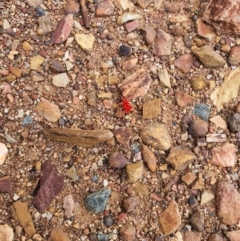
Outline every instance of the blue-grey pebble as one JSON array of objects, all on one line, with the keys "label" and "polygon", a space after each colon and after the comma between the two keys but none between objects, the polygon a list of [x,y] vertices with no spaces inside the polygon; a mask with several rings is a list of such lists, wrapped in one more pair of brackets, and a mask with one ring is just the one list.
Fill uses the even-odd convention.
[{"label": "blue-grey pebble", "polygon": [[31,116],[25,116],[23,120],[23,121],[22,125],[25,126],[33,123],[33,120]]},{"label": "blue-grey pebble", "polygon": [[200,117],[202,120],[207,121],[208,121],[210,111],[210,107],[208,105],[200,103],[201,104],[197,104],[194,106],[193,113],[194,114]]},{"label": "blue-grey pebble", "polygon": [[45,15],[45,10],[39,6],[37,6],[35,10],[38,17],[40,17]]},{"label": "blue-grey pebble", "polygon": [[98,233],[97,237],[98,239],[98,241],[108,241],[109,239],[109,235]]},{"label": "blue-grey pebble", "polygon": [[111,190],[109,189],[104,188],[96,192],[90,194],[86,197],[85,201],[85,205],[88,210],[94,213],[99,213],[104,211],[106,207],[109,197],[111,193]]}]

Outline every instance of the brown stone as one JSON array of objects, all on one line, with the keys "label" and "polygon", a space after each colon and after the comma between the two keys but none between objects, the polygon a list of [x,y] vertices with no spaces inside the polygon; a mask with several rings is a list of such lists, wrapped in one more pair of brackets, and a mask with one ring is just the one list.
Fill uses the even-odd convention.
[{"label": "brown stone", "polygon": [[161,103],[160,99],[156,98],[155,98],[152,100],[148,101],[143,104],[143,119],[150,119],[158,117],[160,115],[161,109],[160,107]]},{"label": "brown stone", "polygon": [[42,164],[41,169],[41,174],[39,182],[39,187],[37,191],[37,193],[33,200],[33,203],[36,208],[39,212],[41,212],[45,211],[52,202],[55,197],[56,196],[62,191],[64,183],[64,179],[63,175],[58,174],[57,172],[49,161],[46,161]]},{"label": "brown stone", "polygon": [[11,191],[11,180],[10,176],[5,176],[1,178],[0,179],[0,193],[10,193]]},{"label": "brown stone", "polygon": [[156,36],[156,31],[154,30],[155,29],[149,26],[145,26],[141,28],[141,32],[143,36],[143,38],[147,45],[151,45],[154,41]]},{"label": "brown stone", "polygon": [[56,28],[52,34],[51,38],[50,40],[51,44],[59,44],[65,41],[69,36],[73,26],[73,15],[71,14],[67,14],[69,15],[64,16],[58,23],[56,27]]},{"label": "brown stone", "polygon": [[61,62],[55,59],[53,59],[51,66],[51,70],[57,73],[60,73],[65,71],[66,70]]},{"label": "brown stone", "polygon": [[153,0],[138,0],[137,3],[142,9],[146,9],[148,7],[151,2],[153,2]]},{"label": "brown stone", "polygon": [[168,156],[166,159],[166,162],[170,164],[174,167],[175,170],[181,170],[179,171],[185,170],[188,166],[190,164],[196,159],[196,157],[192,151],[186,147],[182,146],[174,146],[176,147],[172,147]]},{"label": "brown stone", "polygon": [[208,123],[202,120],[198,119],[194,120],[192,120],[189,125],[188,133],[193,137],[195,138],[198,137],[203,137],[207,134],[208,130]]},{"label": "brown stone", "polygon": [[113,137],[113,133],[111,131],[107,130],[102,130],[98,129],[94,130],[90,130],[74,129],[75,128],[69,129],[52,128],[48,129],[44,129],[44,136],[54,141],[60,141],[77,145],[84,147],[91,147],[95,145],[106,141],[112,138]]},{"label": "brown stone", "polygon": [[121,153],[115,152],[111,154],[108,160],[109,166],[114,168],[121,169],[125,167],[128,163],[128,161],[124,155]]},{"label": "brown stone", "polygon": [[225,234],[229,240],[230,241],[239,241],[240,237],[240,230],[234,230],[236,231],[225,232]]},{"label": "brown stone", "polygon": [[131,70],[135,68],[137,64],[138,60],[138,58],[133,58],[135,59],[125,60],[127,61],[123,62],[122,67],[123,70]]},{"label": "brown stone", "polygon": [[204,23],[203,23],[202,19],[199,18],[196,22],[196,24],[197,34],[202,37],[210,41],[216,36],[212,28],[208,25]]},{"label": "brown stone", "polygon": [[127,178],[129,182],[135,182],[142,178],[143,172],[143,165],[142,161],[138,161],[138,162],[130,164],[129,163],[126,167],[126,172]]},{"label": "brown stone", "polygon": [[36,105],[35,110],[35,111],[39,113],[39,115],[43,116],[45,119],[51,122],[56,122],[60,118],[61,114],[59,107],[53,103],[47,102],[40,102]]},{"label": "brown stone", "polygon": [[59,227],[55,228],[51,231],[50,239],[49,237],[48,241],[70,241],[70,240],[66,234],[66,232]]},{"label": "brown stone", "polygon": [[114,5],[112,1],[110,0],[104,0],[100,2],[98,2],[96,12],[96,16],[99,17],[103,17],[112,15],[114,11]]},{"label": "brown stone", "polygon": [[179,212],[178,204],[173,200],[171,200],[167,208],[162,212],[159,218],[159,228],[161,232],[165,235],[167,235],[171,234],[177,230],[181,223],[181,216]]},{"label": "brown stone", "polygon": [[205,11],[203,15],[203,19],[212,25],[218,30],[219,30],[223,33],[234,33],[238,35],[240,34],[240,21],[239,17],[240,13],[240,2],[238,1],[226,0],[210,0]]},{"label": "brown stone", "polygon": [[155,53],[157,56],[170,55],[171,55],[172,44],[172,40],[171,35],[167,33],[160,29],[158,29],[156,33],[155,44]]},{"label": "brown stone", "polygon": [[189,105],[191,105],[193,102],[194,98],[191,96],[181,91],[176,91],[175,98],[178,106],[183,107]]},{"label": "brown stone", "polygon": [[189,72],[193,63],[193,56],[190,54],[185,54],[183,55],[182,55],[174,61],[174,65],[182,72],[186,74],[187,73]]},{"label": "brown stone", "polygon": [[208,238],[207,241],[224,241],[223,236],[222,235],[218,233],[213,233],[215,234],[211,234]]},{"label": "brown stone", "polygon": [[134,210],[138,203],[137,198],[132,196],[131,197],[125,198],[123,201],[123,205],[124,209],[128,212],[130,212]]},{"label": "brown stone", "polygon": [[226,182],[222,181],[218,183],[216,193],[216,203],[217,215],[221,222],[228,225],[233,225],[240,221],[240,195],[237,190],[234,186],[233,184]]},{"label": "brown stone", "polygon": [[142,152],[143,160],[147,165],[150,171],[155,172],[156,172],[157,168],[157,159],[153,152],[145,145],[142,145]]},{"label": "brown stone", "polygon": [[204,76],[195,76],[191,78],[190,82],[191,86],[194,91],[200,91],[204,89],[206,85],[207,80],[206,79]]},{"label": "brown stone", "polygon": [[183,176],[182,175],[181,180],[188,185],[192,184],[195,180],[196,179],[196,175],[190,172],[188,172]]},{"label": "brown stone", "polygon": [[35,229],[31,214],[30,213],[28,210],[28,204],[25,202],[17,201],[13,203],[12,210],[14,218],[18,221],[23,228],[26,233],[29,237],[31,237],[36,233],[36,229]]},{"label": "brown stone", "polygon": [[126,241],[133,241],[135,239],[136,231],[135,227],[131,225],[127,224],[125,224],[125,225],[121,227],[120,232],[120,234],[123,240]]},{"label": "brown stone", "polygon": [[189,222],[190,220],[190,223],[193,229],[199,232],[205,231],[204,230],[204,216],[200,210],[196,210],[191,216]]},{"label": "brown stone", "polygon": [[20,78],[22,74],[22,70],[19,68],[12,66],[10,66],[9,69],[9,71],[13,74],[18,78]]},{"label": "brown stone", "polygon": [[65,6],[65,12],[66,14],[70,14],[77,15],[79,13],[80,9],[80,7],[79,2],[78,2],[74,0],[67,0],[67,2]]},{"label": "brown stone", "polygon": [[149,89],[152,82],[152,80],[150,76],[145,70],[146,69],[141,69],[139,70],[138,70],[132,74],[128,75],[119,86],[123,96],[129,99],[134,99],[138,97],[141,97],[145,95]]},{"label": "brown stone", "polygon": [[240,57],[239,59],[240,53],[240,46],[236,46],[232,47],[231,51],[230,51],[228,59],[228,63],[231,65],[233,65],[237,66],[240,62]]},{"label": "brown stone", "polygon": [[201,241],[202,235],[202,233],[200,232],[186,231],[184,235],[184,239],[185,237],[184,241]]},{"label": "brown stone", "polygon": [[37,34],[40,35],[44,35],[52,31],[52,26],[51,19],[49,15],[44,15],[46,16],[42,16],[38,18],[39,29],[38,27],[37,32]]},{"label": "brown stone", "polygon": [[132,138],[133,134],[132,130],[131,128],[123,127],[121,128],[119,128],[113,131],[114,135],[118,142],[122,144],[123,145],[129,145],[130,139]]}]

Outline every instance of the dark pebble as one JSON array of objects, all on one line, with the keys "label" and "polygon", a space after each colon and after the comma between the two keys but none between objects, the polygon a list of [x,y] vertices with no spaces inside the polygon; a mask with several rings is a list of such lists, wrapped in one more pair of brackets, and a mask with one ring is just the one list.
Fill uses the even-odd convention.
[{"label": "dark pebble", "polygon": [[119,55],[125,57],[130,56],[132,54],[132,50],[131,47],[125,45],[121,45],[119,49]]},{"label": "dark pebble", "polygon": [[113,220],[111,216],[109,214],[108,216],[106,216],[103,218],[103,222],[105,226],[109,227],[113,225]]},{"label": "dark pebble", "polygon": [[74,124],[74,120],[72,119],[70,119],[69,122],[70,125],[73,125]]},{"label": "dark pebble", "polygon": [[89,241],[97,241],[98,239],[97,238],[97,234],[95,233],[91,233],[88,235]]},{"label": "dark pebble", "polygon": [[60,126],[64,126],[65,124],[65,120],[61,117],[60,117],[58,122]]},{"label": "dark pebble", "polygon": [[22,124],[24,126],[28,125],[33,123],[33,120],[31,116],[25,116]]},{"label": "dark pebble", "polygon": [[197,200],[192,196],[190,196],[188,200],[189,205],[192,207],[196,205],[197,204]]},{"label": "dark pebble", "polygon": [[51,70],[57,73],[60,73],[65,71],[65,68],[61,62],[55,59],[52,61],[51,68]]},{"label": "dark pebble", "polygon": [[229,116],[228,121],[229,127],[232,132],[240,132],[240,114],[238,113],[233,113]]},{"label": "dark pebble", "polygon": [[35,10],[38,17],[44,16],[45,14],[45,13],[44,9],[39,6],[37,6]]}]

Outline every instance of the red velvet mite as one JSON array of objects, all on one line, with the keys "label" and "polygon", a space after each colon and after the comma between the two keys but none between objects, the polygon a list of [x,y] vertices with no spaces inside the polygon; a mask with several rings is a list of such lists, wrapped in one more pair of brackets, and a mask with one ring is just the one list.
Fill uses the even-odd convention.
[{"label": "red velvet mite", "polygon": [[127,114],[128,113],[132,111],[133,107],[130,103],[128,99],[124,97],[122,97],[122,102],[119,104],[122,106],[123,112]]}]

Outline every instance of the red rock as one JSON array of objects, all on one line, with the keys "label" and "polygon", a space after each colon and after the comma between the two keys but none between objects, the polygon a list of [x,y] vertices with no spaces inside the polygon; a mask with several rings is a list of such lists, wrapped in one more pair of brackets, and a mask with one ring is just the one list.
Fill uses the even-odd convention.
[{"label": "red rock", "polygon": [[129,197],[125,199],[124,198],[123,203],[124,209],[128,212],[130,212],[134,210],[138,203],[137,198],[135,197]]},{"label": "red rock", "polygon": [[201,241],[202,235],[202,234],[203,233],[199,232],[186,231],[184,235],[185,238],[184,241]]},{"label": "red rock", "polygon": [[149,45],[153,43],[156,37],[156,31],[154,30],[155,29],[149,26],[146,26],[141,28],[141,32],[143,36],[144,40],[145,41],[147,45]]},{"label": "red rock", "polygon": [[202,120],[198,119],[194,120],[192,120],[189,125],[188,133],[193,137],[195,138],[199,137],[203,137],[207,134],[208,130],[208,123]]},{"label": "red rock", "polygon": [[138,58],[133,58],[135,59],[125,60],[127,61],[123,62],[122,67],[123,70],[130,70],[135,68],[137,64],[138,60]]},{"label": "red rock", "polygon": [[74,0],[67,0],[66,6],[65,8],[65,12],[66,14],[70,14],[77,15],[79,13],[80,9],[79,2],[78,2]]},{"label": "red rock", "polygon": [[206,24],[204,23],[203,23],[202,19],[198,19],[196,22],[196,24],[197,34],[202,37],[210,41],[216,36],[212,28]]},{"label": "red rock", "polygon": [[212,151],[212,158],[210,161],[210,163],[223,167],[227,167],[234,166],[236,161],[236,155],[237,149],[234,145],[227,142],[220,146],[219,146],[212,148],[211,153]]},{"label": "red rock", "polygon": [[115,9],[113,2],[110,0],[104,0],[102,1],[97,4],[96,15],[98,17],[103,17],[112,15],[114,11],[114,7]]},{"label": "red rock", "polygon": [[225,232],[225,234],[230,241],[239,241],[240,237],[240,230],[236,230],[236,231]]},{"label": "red rock", "polygon": [[120,153],[116,152],[115,152],[111,154],[108,160],[109,166],[114,168],[121,169],[125,167],[128,163],[128,161],[124,155]]},{"label": "red rock", "polygon": [[240,57],[239,59],[240,53],[240,46],[235,46],[231,49],[228,59],[228,63],[232,65],[238,65],[240,62]]},{"label": "red rock", "polygon": [[56,43],[58,44],[64,42],[69,36],[73,26],[73,15],[71,14],[67,14],[69,15],[64,16],[58,23],[56,28],[53,33],[50,40],[51,44],[55,44]]},{"label": "red rock", "polygon": [[120,215],[119,213],[118,220],[120,222],[122,222],[125,218],[126,220],[127,214],[128,213],[121,213]]},{"label": "red rock", "polygon": [[64,183],[64,177],[56,172],[56,171],[50,162],[51,161],[46,161],[42,164],[41,171],[41,175],[39,183],[39,188],[37,191],[37,195],[34,197],[33,202],[34,205],[39,212],[43,212],[52,202],[56,195],[57,195],[62,191]]},{"label": "red rock", "polygon": [[10,176],[5,176],[1,178],[0,179],[0,193],[10,193],[11,191],[11,180]]},{"label": "red rock", "polygon": [[174,61],[174,64],[176,67],[177,68],[184,73],[188,73],[190,70],[193,63],[193,56],[190,54],[186,54],[182,55]]},{"label": "red rock", "polygon": [[189,105],[191,105],[193,102],[194,98],[191,96],[181,91],[177,91],[175,96],[176,100],[178,106],[183,107]]},{"label": "red rock", "polygon": [[240,2],[239,0],[235,1],[231,0],[210,0],[210,1],[203,15],[203,20],[204,20],[211,24],[217,29],[224,33],[234,33],[239,35],[240,33],[240,17],[239,19],[240,11]]},{"label": "red rock", "polygon": [[172,40],[171,35],[170,35],[162,30],[160,29],[158,29],[156,33],[155,44],[155,54],[158,56],[167,55],[171,55],[172,44]]},{"label": "red rock", "polygon": [[137,29],[138,27],[138,20],[134,20],[134,21],[129,22],[125,24],[125,27],[128,33],[129,33]]},{"label": "red rock", "polygon": [[131,225],[127,224],[125,224],[125,225],[121,227],[120,232],[120,234],[123,240],[126,241],[133,241],[135,239],[136,231],[135,227]]},{"label": "red rock", "polygon": [[223,181],[218,183],[216,193],[216,200],[215,198],[216,203],[217,215],[221,222],[228,225],[233,225],[240,221],[240,195],[237,190],[234,186],[233,184]]}]

